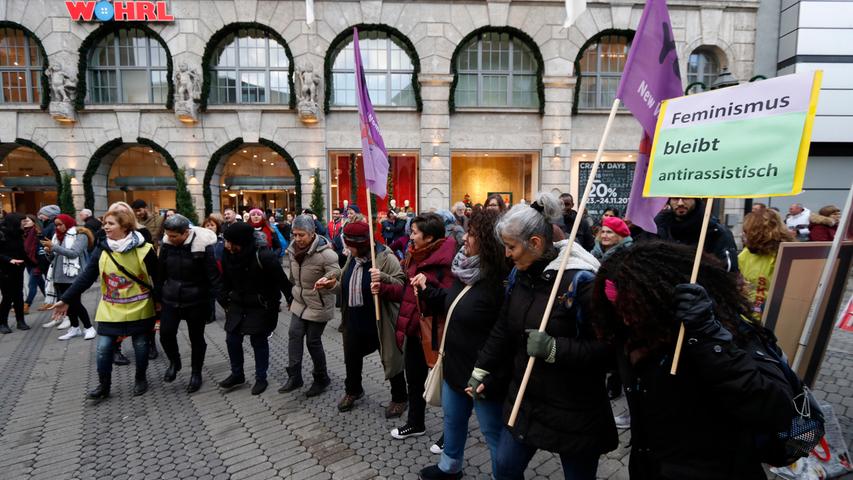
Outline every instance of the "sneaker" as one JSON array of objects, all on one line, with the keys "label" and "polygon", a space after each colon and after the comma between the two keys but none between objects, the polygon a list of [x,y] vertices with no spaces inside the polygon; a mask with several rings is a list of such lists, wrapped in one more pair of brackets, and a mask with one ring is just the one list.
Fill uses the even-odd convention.
[{"label": "sneaker", "polygon": [[83,335],[82,334],[81,329],[78,327],[72,327],[68,329],[68,330],[65,334],[59,337],[58,336],[58,340],[68,340],[75,337]]},{"label": "sneaker", "polygon": [[629,429],[630,427],[631,417],[629,412],[614,417],[615,424],[618,429]]},{"label": "sneaker", "polygon": [[97,333],[94,327],[90,327],[83,330],[85,340],[90,340],[95,338],[97,334]]},{"label": "sneaker", "polygon": [[408,402],[395,402],[391,401],[385,411],[385,416],[387,419],[398,418],[402,416],[408,406]]},{"label": "sneaker", "polygon": [[391,430],[391,436],[396,439],[403,439],[411,437],[421,436],[425,434],[425,427],[421,426],[417,427],[407,424],[401,427]]},{"label": "sneaker", "polygon": [[59,324],[59,321],[55,320],[50,320],[42,325],[43,328],[50,328],[55,326]]},{"label": "sneaker", "polygon": [[459,479],[463,477],[463,473],[461,471],[456,473],[447,473],[443,471],[436,465],[432,465],[421,470],[419,474],[419,479],[424,480],[443,480],[447,479],[452,480]]},{"label": "sneaker", "polygon": [[71,325],[70,320],[67,316],[63,318],[63,319],[59,326],[56,328],[61,330],[64,329],[68,329]]},{"label": "sneaker", "polygon": [[444,435],[442,435],[430,448],[430,452],[434,454],[439,454],[443,453],[444,447]]},{"label": "sneaker", "polygon": [[345,394],[343,398],[340,401],[337,407],[340,412],[347,412],[352,410],[357,400],[363,398],[364,394],[363,391],[356,395]]}]

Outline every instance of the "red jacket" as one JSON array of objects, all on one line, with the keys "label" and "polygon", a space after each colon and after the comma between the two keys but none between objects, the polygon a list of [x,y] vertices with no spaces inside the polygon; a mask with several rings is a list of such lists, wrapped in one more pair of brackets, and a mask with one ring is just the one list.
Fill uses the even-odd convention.
[{"label": "red jacket", "polygon": [[343,227],[343,221],[339,219],[336,223],[334,220],[329,221],[327,226],[329,239],[333,239],[338,236],[341,232]]},{"label": "red jacket", "polygon": [[[407,269],[404,264],[404,270],[409,280],[419,273],[423,273],[427,279],[427,284],[437,288],[447,288],[453,284],[453,276],[451,272],[451,263],[457,251],[458,246],[454,239],[451,237],[446,239],[442,245],[426,259],[419,263],[411,261]],[[396,325],[396,338],[398,347],[402,349],[405,336],[419,336],[419,327],[415,296],[413,288],[408,281],[401,285],[395,285],[384,283],[380,284],[380,296],[393,302],[400,302],[400,309]],[[426,316],[430,314],[425,304],[420,302],[421,310]],[[443,312],[433,312],[434,315],[443,315]]]}]

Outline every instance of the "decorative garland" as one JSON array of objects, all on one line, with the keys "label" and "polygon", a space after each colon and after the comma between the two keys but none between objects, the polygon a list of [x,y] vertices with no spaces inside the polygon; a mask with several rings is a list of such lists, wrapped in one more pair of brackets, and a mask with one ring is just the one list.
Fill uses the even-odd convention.
[{"label": "decorative garland", "polygon": [[398,42],[409,57],[413,65],[412,80],[411,84],[414,92],[417,112],[421,112],[423,105],[418,78],[421,69],[419,56],[412,42],[397,29],[383,24],[357,24],[339,33],[333,40],[328,48],[324,62],[324,78],[325,82],[324,97],[324,111],[327,115],[330,111],[330,101],[333,88],[333,82],[332,67],[337,56],[352,40],[352,27],[358,28],[359,33],[374,31],[385,33],[389,37]]},{"label": "decorative garland", "polygon": [[87,95],[87,74],[89,54],[98,42],[110,34],[117,34],[120,30],[137,29],[142,31],[149,37],[157,41],[165,51],[167,62],[167,98],[164,107],[170,111],[173,107],[174,95],[173,68],[172,55],[167,45],[159,35],[145,23],[139,22],[106,22],[89,35],[81,44],[78,51],[78,65],[77,94],[74,102],[76,111],[83,110],[85,106],[85,99]]},{"label": "decorative garland", "polygon": [[285,50],[288,60],[288,80],[290,93],[289,100],[289,108],[293,109],[296,108],[296,97],[293,79],[294,67],[294,63],[293,56],[288,44],[285,40],[279,33],[268,26],[255,22],[235,22],[227,25],[212,35],[205,47],[202,58],[201,66],[203,73],[203,80],[200,104],[200,111],[204,111],[207,109],[212,79],[210,66],[213,60],[213,55],[222,42],[227,37],[232,34],[238,34],[240,29],[253,29],[261,31],[280,44]]},{"label": "decorative garland", "polygon": [[[205,172],[203,186],[203,194],[204,200],[205,216],[209,216],[213,211],[211,183],[215,170],[224,157],[232,153],[244,144],[243,137],[238,137],[221,146],[211,157]],[[258,143],[278,153],[279,156],[284,159],[294,175],[295,181],[296,211],[301,210],[301,175],[292,156],[289,153],[276,143],[266,139],[260,138]]]},{"label": "decorative garland", "polygon": [[580,66],[580,62],[587,48],[598,42],[603,36],[619,36],[627,38],[627,43],[629,46],[635,34],[635,30],[617,29],[608,29],[598,33],[586,41],[579,50],[579,52],[574,62],[574,69],[576,80],[573,95],[572,115],[578,114],[578,101],[582,78]]},{"label": "decorative garland", "polygon": [[44,48],[41,42],[35,34],[24,26],[14,22],[0,20],[0,28],[4,28],[15,29],[23,31],[28,38],[30,42],[34,42],[37,47],[42,60],[42,68],[40,76],[39,74],[42,94],[41,96],[40,107],[43,111],[47,109],[50,101],[50,91],[48,79],[44,74],[49,65],[48,62],[48,57]]},{"label": "decorative garland", "polygon": [[319,168],[315,168],[313,172],[313,185],[310,206],[311,209],[321,222],[323,222],[325,209],[323,195],[323,190],[320,178],[320,172]]},{"label": "decorative garland", "polygon": [[450,113],[456,113],[455,96],[455,91],[458,81],[458,77],[457,60],[459,55],[468,45],[471,41],[476,39],[484,33],[490,33],[507,34],[519,40],[529,48],[537,63],[536,77],[537,79],[537,93],[539,101],[539,114],[544,116],[545,106],[545,97],[543,77],[544,75],[544,60],[537,44],[528,34],[516,28],[508,26],[484,26],[471,32],[463,38],[457,46],[451,58],[451,73],[453,78],[450,89],[449,96],[449,109]]},{"label": "decorative garland", "polygon": [[27,139],[17,138],[16,137],[15,144],[29,148],[37,152],[42,158],[46,160],[54,174],[57,185],[57,197],[58,199],[62,192],[62,176],[52,157],[40,146]]}]

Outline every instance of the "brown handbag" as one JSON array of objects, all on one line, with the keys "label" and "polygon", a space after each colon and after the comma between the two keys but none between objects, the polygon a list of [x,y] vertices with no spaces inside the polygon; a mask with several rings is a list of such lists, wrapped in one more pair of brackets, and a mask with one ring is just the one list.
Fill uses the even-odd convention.
[{"label": "brown handbag", "polygon": [[440,348],[440,341],[443,335],[444,325],[440,318],[431,315],[427,316],[422,313],[417,288],[413,286],[417,311],[420,333],[421,344],[424,354],[425,360],[429,368],[433,367],[438,359]]}]

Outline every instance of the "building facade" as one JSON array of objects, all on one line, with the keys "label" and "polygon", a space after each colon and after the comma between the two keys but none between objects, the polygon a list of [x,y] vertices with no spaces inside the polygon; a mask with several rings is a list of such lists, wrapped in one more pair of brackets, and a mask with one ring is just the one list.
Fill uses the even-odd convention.
[{"label": "building facade", "polygon": [[[199,213],[252,206],[288,211],[308,205],[315,174],[320,177],[327,208],[345,202],[363,203],[360,140],[355,100],[352,30],[357,25],[368,85],[391,161],[390,191],[398,209],[405,204],[415,211],[448,207],[457,201],[483,202],[488,194],[497,192],[513,203],[530,198],[536,191],[575,192],[595,153],[644,3],[618,0],[591,3],[570,28],[562,28],[565,13],[563,0],[380,1],[315,1],[316,20],[308,25],[304,1],[238,0],[90,3],[3,1],[0,69],[3,97],[0,106],[0,191],[3,209],[33,212],[41,205],[55,202],[61,174],[69,173],[76,206],[103,212],[111,201],[145,198],[154,208],[174,208],[176,188],[187,188]],[[761,73],[754,70],[757,1],[727,0],[719,1],[671,0],[669,6],[684,85],[694,91],[710,86],[724,66],[742,81]],[[619,112],[605,151],[611,185],[596,189],[602,204],[623,205],[642,129],[626,110]],[[729,209],[742,209],[742,203],[727,202]],[[174,177],[183,171],[186,185]]]}]

